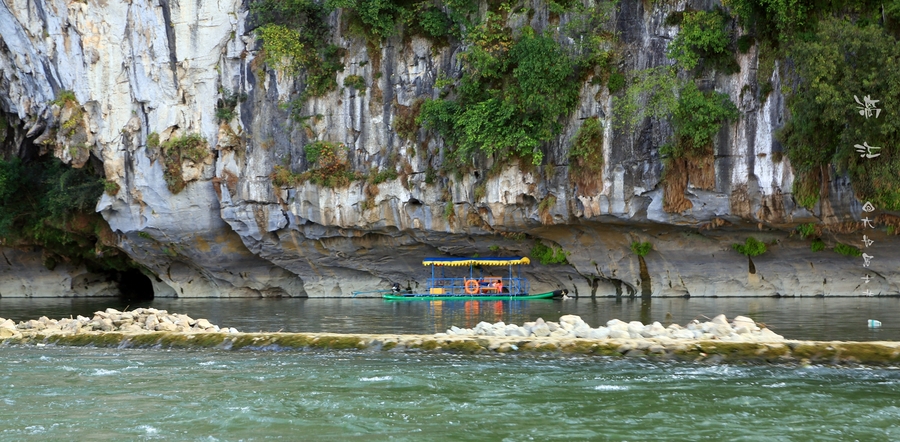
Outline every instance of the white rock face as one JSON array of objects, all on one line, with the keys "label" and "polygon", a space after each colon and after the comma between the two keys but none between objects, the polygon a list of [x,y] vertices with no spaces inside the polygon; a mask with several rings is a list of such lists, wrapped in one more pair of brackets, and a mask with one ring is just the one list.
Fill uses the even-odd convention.
[{"label": "white rock face", "polygon": [[[425,38],[393,38],[372,54],[360,38],[336,34],[331,41],[346,49],[336,91],[307,100],[297,111],[307,120],[296,124],[281,106],[301,94],[303,83],[264,66],[242,0],[187,2],[144,0],[8,0],[0,4],[0,32],[6,49],[0,51],[0,109],[18,118],[17,138],[46,141],[56,156],[79,168],[93,156],[102,160],[106,178],[122,188],[115,196],[104,194],[96,207],[118,236],[118,246],[159,278],[151,280],[157,297],[351,296],[353,292],[389,287],[395,281],[421,281],[428,276],[420,259],[442,253],[485,256],[496,250],[525,255],[531,250],[516,235],[526,233],[569,251],[569,266],[534,266],[526,270],[535,293],[566,287],[577,295],[629,295],[643,290],[637,258],[628,249],[635,229],[606,223],[609,217],[664,230],[653,236],[654,250],[647,258],[652,296],[846,295],[857,292],[858,280],[850,277],[845,261],[810,254],[808,245],[793,238],[753,262],[758,272],[748,272],[748,260],[729,249],[744,237],[688,235],[700,225],[720,218],[783,226],[819,220],[791,200],[793,173],[788,160],[772,160],[781,151],[772,138],[784,118],[784,98],[774,77],[775,92],[762,103],[741,92],[755,81],[756,51],[739,55],[740,74],[714,77],[715,88],[728,94],[743,113],[716,141],[715,184],[710,190],[689,185],[685,194],[693,209],[675,214],[662,211],[661,166],[656,150],[672,132],[666,124],[648,126],[628,135],[613,131],[612,98],[604,86],[584,82],[577,106],[557,138],[546,146],[546,165],[531,169],[512,162],[494,168],[493,160],[473,160],[474,169],[460,177],[436,174],[443,164],[443,141],[420,130],[413,141],[398,136],[393,124],[420,100],[439,97],[435,79],[460,77],[459,44],[436,48]],[[300,172],[308,168],[302,148],[313,141],[344,143],[348,162],[357,173],[392,170],[399,177],[376,184],[360,180],[336,190],[309,183],[278,189],[270,177],[276,165]],[[116,290],[80,269],[64,267],[49,273],[0,262],[0,296],[110,296]],[[630,49],[627,70],[643,69],[665,61],[665,47],[678,29],[664,24],[668,6],[645,11],[639,1],[627,0],[612,19],[629,24],[621,36]],[[586,118],[599,116],[605,130],[603,182],[592,192],[576,189],[568,176],[568,145]],[[181,163],[186,189],[173,196],[163,176],[164,158],[147,140],[152,132],[163,140],[196,133],[209,142],[209,156],[202,161]],[[825,222],[857,220],[859,201],[836,180],[829,192],[827,212],[815,214]],[[888,249],[872,265],[879,276],[866,287],[875,295],[900,294],[896,265],[900,251]],[[216,116],[217,102],[232,91],[247,94],[231,121],[221,125]],[[64,137],[53,129],[76,113],[83,110],[73,137]],[[539,10],[529,24],[540,32],[551,27],[546,10]],[[339,85],[351,74],[364,78],[367,93]],[[78,106],[50,104],[64,89],[74,92]],[[659,332],[610,327],[610,333],[642,334]],[[558,330],[547,324],[535,326],[550,335]],[[584,335],[586,328],[575,325],[565,331]],[[337,12],[328,18],[333,28],[340,21]],[[688,226],[669,236],[670,226]]]}]

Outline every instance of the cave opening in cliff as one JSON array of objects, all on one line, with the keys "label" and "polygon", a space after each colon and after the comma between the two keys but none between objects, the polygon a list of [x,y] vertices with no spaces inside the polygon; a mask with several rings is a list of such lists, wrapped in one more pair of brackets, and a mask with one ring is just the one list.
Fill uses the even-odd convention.
[{"label": "cave opening in cliff", "polygon": [[149,277],[144,274],[139,270],[135,269],[129,269],[119,274],[119,288],[120,296],[123,300],[136,301],[148,301],[154,299],[154,292],[152,283]]}]

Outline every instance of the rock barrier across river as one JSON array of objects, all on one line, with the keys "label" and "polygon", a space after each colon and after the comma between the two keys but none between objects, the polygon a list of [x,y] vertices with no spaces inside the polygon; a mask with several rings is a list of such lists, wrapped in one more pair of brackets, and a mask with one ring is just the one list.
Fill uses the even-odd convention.
[{"label": "rock barrier across river", "polygon": [[558,322],[546,322],[540,318],[533,322],[527,322],[521,326],[499,322],[492,324],[482,321],[473,329],[461,329],[455,326],[447,331],[446,335],[465,336],[499,336],[524,337],[581,338],[599,340],[610,338],[615,339],[630,339],[653,338],[683,340],[721,340],[735,342],[775,342],[785,340],[782,336],[776,334],[764,326],[762,328],[750,318],[738,315],[730,324],[725,315],[719,315],[707,322],[692,321],[685,327],[675,324],[664,327],[658,322],[646,325],[638,321],[626,322],[613,318],[604,326],[592,328],[577,315],[563,315]]},{"label": "rock barrier across river", "polygon": [[[203,320],[152,309],[140,309],[130,312],[110,310],[95,313],[93,318],[79,318],[57,321],[44,318],[18,323],[0,318],[0,345],[60,345],[128,348],[206,348],[224,350],[278,351],[283,350],[331,350],[481,354],[634,357],[662,360],[714,363],[761,363],[900,366],[900,342],[832,342],[787,340],[756,324],[748,318],[738,317],[730,323],[722,316],[705,323],[693,322],[684,327],[676,326],[663,327],[657,323],[648,325],[611,320],[605,327],[589,328],[577,316],[565,315],[557,323],[538,321],[524,324],[514,332],[511,325],[480,323],[473,329],[451,328],[448,332],[431,335],[396,335],[309,333],[241,333],[231,328],[220,328]],[[181,328],[171,329],[162,323],[170,323]],[[528,335],[514,335],[530,330]]]},{"label": "rock barrier across river", "polygon": [[132,311],[121,312],[110,308],[103,311],[97,311],[91,319],[80,315],[75,318],[50,319],[45,316],[35,320],[23,321],[17,324],[12,320],[0,318],[0,338],[10,338],[20,336],[24,333],[32,334],[36,333],[45,334],[78,334],[94,332],[116,332],[137,333],[159,331],[185,333],[197,333],[201,332],[214,333],[237,333],[237,329],[231,328],[224,329],[212,324],[207,319],[194,319],[184,314],[171,314],[164,310],[138,308]]}]

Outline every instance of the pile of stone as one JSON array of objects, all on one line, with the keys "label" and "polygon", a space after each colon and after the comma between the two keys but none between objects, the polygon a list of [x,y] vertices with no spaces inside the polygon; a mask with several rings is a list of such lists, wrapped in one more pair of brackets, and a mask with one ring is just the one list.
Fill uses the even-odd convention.
[{"label": "pile of stone", "polygon": [[223,333],[239,333],[235,328],[222,328],[211,323],[206,319],[194,319],[186,315],[169,313],[165,310],[159,310],[151,308],[139,308],[131,311],[121,312],[115,309],[109,308],[104,311],[96,311],[92,319],[80,315],[75,318],[53,319],[42,317],[36,320],[23,321],[16,324],[13,320],[0,318],[0,338],[18,337],[25,333],[60,334],[72,334],[101,331],[110,332],[138,333],[156,331],[164,331],[186,333],[216,332]]},{"label": "pile of stone", "polygon": [[592,328],[577,315],[563,315],[558,322],[546,322],[540,318],[532,322],[527,322],[521,326],[513,324],[480,322],[474,329],[461,329],[455,326],[447,331],[447,335],[466,336],[548,337],[553,338],[618,339],[632,339],[663,338],[679,340],[716,340],[742,342],[762,342],[783,341],[783,337],[764,327],[758,326],[752,319],[738,315],[730,324],[725,315],[720,315],[707,322],[692,321],[684,327],[674,324],[665,327],[658,322],[646,325],[638,321],[626,322],[616,319],[609,320],[605,326]]}]

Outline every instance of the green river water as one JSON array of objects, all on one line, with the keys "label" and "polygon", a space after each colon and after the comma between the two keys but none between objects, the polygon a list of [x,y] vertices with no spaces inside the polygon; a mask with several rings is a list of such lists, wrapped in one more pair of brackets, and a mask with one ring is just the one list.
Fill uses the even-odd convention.
[{"label": "green river water", "polygon": [[[379,352],[173,350],[0,346],[0,441],[118,441],[125,440],[206,441],[275,440],[298,441],[524,441],[528,440],[619,441],[900,441],[900,369],[715,365],[588,357],[467,356],[443,354]],[[537,319],[556,320],[563,314],[578,314],[595,327],[612,318],[680,323],[718,314],[751,316],[789,339],[848,340],[897,340],[900,336],[900,298],[693,299],[629,300],[604,299],[514,303],[388,303],[375,299],[219,300],[215,299],[157,300],[139,306],[105,299],[1,299],[0,317],[22,320],[44,316],[58,318],[110,308],[156,307],[248,331],[324,331],[342,333],[435,333],[454,325],[473,328],[479,321],[517,323]],[[884,327],[867,329],[868,318],[882,319]]]},{"label": "green river water", "polygon": [[900,441],[900,370],[852,368],[716,365],[651,362],[631,359],[476,356],[379,352],[322,352],[117,349],[1,346],[0,440],[70,441],[75,440],[172,440],[205,441],[270,440],[310,441],[449,440],[484,441],[566,440],[629,441],[666,440],[761,441]]}]

